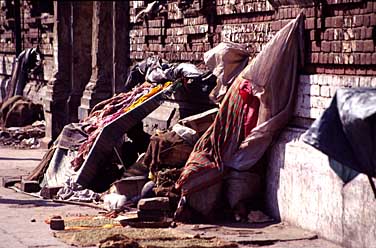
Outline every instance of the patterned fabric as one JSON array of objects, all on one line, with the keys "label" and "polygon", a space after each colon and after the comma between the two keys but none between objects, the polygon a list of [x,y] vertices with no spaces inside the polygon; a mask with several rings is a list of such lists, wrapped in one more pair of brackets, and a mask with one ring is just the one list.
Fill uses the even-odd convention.
[{"label": "patterned fabric", "polygon": [[90,123],[90,126],[86,129],[88,136],[87,140],[79,147],[78,154],[75,158],[71,163],[75,170],[78,170],[81,166],[86,158],[93,144],[98,136],[106,125],[113,121],[123,114],[132,110],[157,93],[169,86],[172,82],[167,82],[163,85],[158,85],[154,87],[149,84],[144,84],[134,88],[131,92],[122,93],[111,98],[113,100],[105,100],[106,104],[99,103],[99,107],[95,106],[95,111],[92,111],[90,115],[85,119],[84,118],[83,123]]},{"label": "patterned fabric", "polygon": [[[248,104],[250,96],[246,94],[252,94],[252,91],[246,91],[244,88],[252,89],[250,87],[251,83],[249,81],[245,81],[239,76],[232,85],[225,97],[223,101],[216,117],[213,123],[196,144],[175,187],[180,188],[188,181],[191,175],[199,172],[205,169],[218,169],[223,172],[225,161],[231,159],[232,154],[237,150],[241,142],[245,136],[244,134],[245,120],[250,121],[246,129],[250,129],[257,125],[257,113],[250,120],[248,114],[250,111],[244,107],[253,108],[253,104]],[[255,113],[259,112],[252,109],[250,112]],[[205,180],[211,180],[208,178],[202,178]],[[190,192],[183,192],[184,195]],[[206,182],[200,182],[203,184]]]}]

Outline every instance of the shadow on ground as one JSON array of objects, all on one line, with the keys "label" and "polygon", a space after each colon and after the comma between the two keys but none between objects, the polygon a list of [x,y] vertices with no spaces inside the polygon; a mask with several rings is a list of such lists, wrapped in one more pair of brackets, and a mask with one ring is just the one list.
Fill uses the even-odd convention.
[{"label": "shadow on ground", "polygon": [[35,158],[21,158],[5,157],[0,157],[0,160],[18,160],[18,161],[22,160],[26,160],[30,161],[28,160],[35,161],[41,161],[41,159]]},{"label": "shadow on ground", "polygon": [[63,204],[57,203],[41,200],[35,199],[37,200],[28,200],[16,199],[2,198],[0,195],[0,204],[11,204],[18,205],[13,207],[55,207],[64,206]]}]

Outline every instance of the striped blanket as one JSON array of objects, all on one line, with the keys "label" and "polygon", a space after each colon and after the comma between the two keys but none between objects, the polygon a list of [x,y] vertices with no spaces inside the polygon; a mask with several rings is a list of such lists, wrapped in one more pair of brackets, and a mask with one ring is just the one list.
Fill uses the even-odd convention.
[{"label": "striped blanket", "polygon": [[[233,154],[238,148],[240,144],[245,137],[245,126],[250,130],[250,123],[253,127],[257,124],[259,102],[255,100],[255,104],[249,104],[249,99],[252,98],[258,99],[252,95],[251,86],[250,82],[238,77],[232,85],[222,102],[217,115],[213,123],[196,144],[192,152],[176,185],[177,188],[182,188],[183,195],[188,194],[201,188],[206,186],[211,181],[219,180],[218,173],[206,173],[211,169],[216,169],[223,173],[225,161],[230,160]],[[190,177],[195,174],[200,174],[200,171],[204,175],[194,183],[189,183],[189,187],[181,187],[190,180],[198,176]],[[212,178],[208,178],[208,175],[217,175]],[[253,113],[250,119],[249,113]],[[246,89],[249,89],[248,95]]]}]

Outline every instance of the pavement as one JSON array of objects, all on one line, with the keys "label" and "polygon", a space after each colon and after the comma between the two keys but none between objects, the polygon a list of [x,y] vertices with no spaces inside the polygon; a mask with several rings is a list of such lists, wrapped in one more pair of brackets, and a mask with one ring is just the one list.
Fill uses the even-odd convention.
[{"label": "pavement", "polygon": [[[47,247],[71,247],[53,237],[52,231],[49,229],[49,225],[45,223],[46,219],[54,215],[69,216],[74,216],[97,215],[99,210],[93,208],[75,205],[58,203],[37,198],[6,188],[0,187],[0,248]],[[270,225],[252,226],[239,224],[231,225],[179,225],[176,229],[206,237],[217,237],[229,241],[237,242],[240,247],[255,247],[284,248],[288,247],[301,248],[340,248],[340,247],[328,241],[319,238],[313,233],[291,226],[286,223],[279,223]],[[4,177],[8,177],[25,176],[36,167],[46,151],[45,149],[25,150],[18,150],[10,148],[0,148],[0,180]]]}]

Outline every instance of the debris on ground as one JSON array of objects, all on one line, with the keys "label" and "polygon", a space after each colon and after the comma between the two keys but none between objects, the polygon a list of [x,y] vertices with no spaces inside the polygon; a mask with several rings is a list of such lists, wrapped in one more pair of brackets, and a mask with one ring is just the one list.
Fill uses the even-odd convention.
[{"label": "debris on ground", "polygon": [[[70,219],[66,219],[66,227],[64,231],[54,232],[54,236],[68,244],[83,247],[93,246],[98,244],[102,245],[130,243],[134,245],[137,243],[140,247],[161,247],[159,248],[176,247],[186,248],[191,247],[221,247],[225,248],[230,247],[238,247],[237,244],[213,237],[202,238],[185,232],[172,229],[164,229],[144,228],[140,229],[136,228],[127,228],[119,227],[113,219],[104,218],[82,217],[84,218]],[[102,246],[105,247],[112,247],[110,246]]]},{"label": "debris on ground", "polygon": [[[262,158],[267,149],[278,134],[288,122],[293,112],[293,102],[296,92],[298,69],[303,54],[302,39],[303,18],[301,14],[281,29],[260,54],[249,63],[249,54],[240,46],[230,43],[222,43],[205,54],[205,64],[217,73],[208,72],[217,80],[217,87],[206,87],[208,74],[187,63],[173,64],[152,56],[134,67],[126,83],[127,90],[97,104],[86,118],[77,123],[67,124],[41,163],[31,174],[45,191],[39,194],[51,199],[94,204],[109,211],[105,214],[112,217],[68,219],[50,219],[51,229],[62,230],[53,234],[71,245],[86,246],[99,245],[103,247],[119,246],[160,247],[238,247],[232,240],[224,241],[216,237],[203,237],[199,232],[192,235],[176,230],[181,222],[217,223],[222,221],[244,223],[270,224],[273,220],[261,212],[252,209],[263,191],[262,184],[264,164]],[[168,100],[173,99],[177,102],[197,95],[204,99],[212,98],[212,105],[220,107],[208,110],[204,108],[184,117],[177,117],[162,129],[154,128],[152,134],[146,133],[142,120]],[[23,137],[19,143],[26,145],[35,143],[34,137]],[[179,90],[192,93],[176,100]],[[235,63],[233,53],[239,55],[236,64],[226,67],[226,63]],[[222,232],[234,231],[219,228]],[[133,211],[132,217],[125,214]]]},{"label": "debris on ground", "polygon": [[26,148],[35,149],[40,147],[40,140],[45,137],[45,121],[37,121],[32,124],[22,127],[11,127],[7,128],[3,127],[0,127],[0,146],[10,146],[16,148],[22,148],[22,149]]}]

